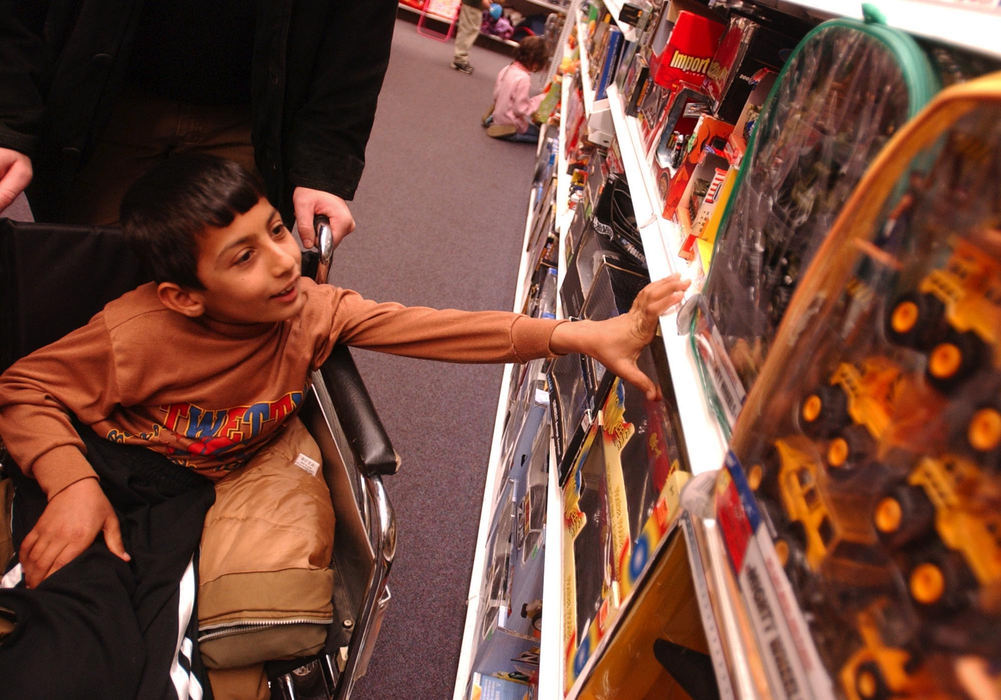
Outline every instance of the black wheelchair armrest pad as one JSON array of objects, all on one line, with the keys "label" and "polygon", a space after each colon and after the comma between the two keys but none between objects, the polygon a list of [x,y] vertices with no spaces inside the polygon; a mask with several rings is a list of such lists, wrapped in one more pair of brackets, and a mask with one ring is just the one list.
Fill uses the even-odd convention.
[{"label": "black wheelchair armrest pad", "polygon": [[347,346],[337,345],[321,368],[322,375],[343,430],[361,470],[367,475],[383,475],[394,474],[398,470],[399,460],[359,373]]}]

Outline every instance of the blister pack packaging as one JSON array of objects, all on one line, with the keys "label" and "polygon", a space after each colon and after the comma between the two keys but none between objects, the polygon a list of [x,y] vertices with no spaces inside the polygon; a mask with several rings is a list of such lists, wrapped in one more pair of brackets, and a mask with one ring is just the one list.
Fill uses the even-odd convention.
[{"label": "blister pack packaging", "polygon": [[[769,581],[774,590],[789,592],[802,614],[782,617],[802,639],[812,639],[835,693],[849,698],[990,696],[1000,691],[1001,595],[1001,158],[1001,73],[945,90],[889,142],[850,197],[794,295],[769,355],[737,421],[717,498],[717,513],[734,568],[750,610],[753,595],[748,582],[768,580],[768,565],[749,577],[754,561],[772,562],[783,577]],[[753,534],[741,538],[740,526]]]},{"label": "blister pack packaging", "polygon": [[938,90],[938,81],[922,49],[907,35],[874,21],[839,19],[820,24],[801,41],[781,71],[760,114],[717,233],[709,270],[690,329],[702,351],[698,355],[703,381],[724,430],[729,432],[744,396],[757,375],[797,283],[854,186],[881,147]]}]

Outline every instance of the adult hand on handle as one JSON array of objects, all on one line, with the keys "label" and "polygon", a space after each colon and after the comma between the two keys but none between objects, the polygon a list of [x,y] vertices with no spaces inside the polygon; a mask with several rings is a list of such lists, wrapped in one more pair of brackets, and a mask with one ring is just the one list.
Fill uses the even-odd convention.
[{"label": "adult hand on handle", "polygon": [[303,187],[296,187],[293,192],[293,205],[300,238],[305,248],[312,248],[317,243],[313,223],[315,215],[324,215],[328,217],[333,235],[333,244],[335,248],[345,237],[355,229],[355,221],[344,199],[327,192]]},{"label": "adult hand on handle", "polygon": [[10,205],[13,201],[28,185],[32,181],[33,173],[31,161],[28,156],[16,150],[0,147],[0,212]]}]

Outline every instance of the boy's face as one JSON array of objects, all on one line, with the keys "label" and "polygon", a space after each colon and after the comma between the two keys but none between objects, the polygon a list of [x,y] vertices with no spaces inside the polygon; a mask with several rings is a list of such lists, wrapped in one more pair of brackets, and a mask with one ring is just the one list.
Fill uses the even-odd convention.
[{"label": "boy's face", "polygon": [[305,301],[299,289],[301,254],[297,241],[283,224],[278,213],[265,198],[247,212],[238,215],[230,225],[222,228],[210,227],[199,238],[197,274],[205,289],[193,293],[199,295],[204,306],[204,314],[212,319],[231,323],[252,324],[282,321],[297,315]]}]

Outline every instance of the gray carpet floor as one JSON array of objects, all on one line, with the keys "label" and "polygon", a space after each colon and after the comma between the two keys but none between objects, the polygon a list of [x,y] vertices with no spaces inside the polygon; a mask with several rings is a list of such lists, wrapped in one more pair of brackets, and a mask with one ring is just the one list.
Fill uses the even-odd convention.
[{"label": "gray carpet floor", "polygon": [[[366,167],[352,210],[358,227],[336,251],[330,281],[357,290],[369,298],[436,307],[511,309],[535,154],[534,146],[489,139],[478,121],[491,102],[494,77],[511,59],[503,52],[475,45],[471,52],[472,76],[450,69],[453,44],[421,36],[412,20],[397,20],[392,56],[366,155]],[[483,488],[502,367],[458,365],[405,359],[357,350],[353,353],[402,462],[400,473],[385,480],[398,517],[398,550],[389,585],[393,595],[368,673],[356,687],[356,699],[395,698],[442,699],[452,696]]]}]

